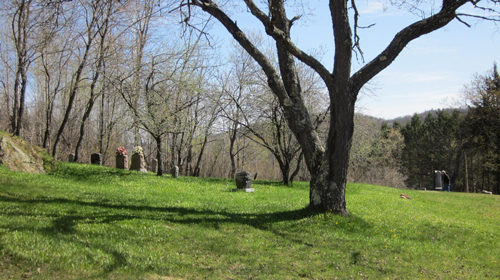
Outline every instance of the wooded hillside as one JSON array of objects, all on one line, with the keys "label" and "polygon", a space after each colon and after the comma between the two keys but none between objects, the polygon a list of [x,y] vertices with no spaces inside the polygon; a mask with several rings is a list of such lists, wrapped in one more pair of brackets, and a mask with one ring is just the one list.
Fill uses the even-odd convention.
[{"label": "wooded hillside", "polygon": [[[292,99],[281,100],[273,94],[265,72],[242,46],[234,45],[227,54],[207,35],[213,22],[208,21],[192,22],[199,14],[189,9],[189,19],[174,2],[142,1],[6,1],[0,5],[0,18],[7,23],[0,31],[4,42],[0,47],[0,129],[21,137],[30,143],[44,148],[57,159],[67,161],[71,153],[73,162],[89,163],[92,153],[101,153],[104,165],[114,166],[117,149],[121,147],[130,152],[134,147],[141,146],[150,171],[155,158],[158,163],[158,176],[178,165],[182,175],[190,176],[234,178],[236,171],[247,170],[256,178],[278,180],[287,185],[296,180],[307,181],[311,179],[303,152],[304,143],[300,144],[289,126],[286,110]],[[450,174],[453,191],[478,192],[484,190],[500,193],[500,80],[496,66],[488,75],[479,76],[467,87],[464,107],[456,111],[450,109],[440,110],[421,116],[386,121],[358,114],[354,115],[354,130],[349,158],[348,180],[401,188],[432,188],[434,170],[445,170]],[[310,116],[311,126],[321,143],[327,143],[332,109],[328,102],[328,90],[317,71],[296,60],[296,70],[303,108]],[[248,36],[262,52],[272,54],[276,48],[257,33]],[[278,57],[269,54],[270,64],[278,64]],[[198,6],[218,10],[217,6],[202,4],[196,1]],[[184,18],[184,24],[179,24],[179,18]]]}]

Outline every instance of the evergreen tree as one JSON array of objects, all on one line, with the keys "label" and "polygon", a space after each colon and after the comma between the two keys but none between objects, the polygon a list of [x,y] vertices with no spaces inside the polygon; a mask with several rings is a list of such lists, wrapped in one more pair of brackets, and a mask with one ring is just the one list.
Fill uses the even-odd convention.
[{"label": "evergreen tree", "polygon": [[452,183],[455,183],[459,175],[462,154],[461,151],[462,145],[459,144],[458,138],[459,124],[461,119],[459,111],[455,111],[451,114],[443,110],[438,110],[435,117],[431,112],[427,115],[423,122],[420,117],[416,114],[412,117],[411,122],[404,126],[402,130],[405,145],[402,154],[403,172],[407,177],[407,186],[414,188],[427,188],[432,186],[434,170],[445,170],[451,175]]},{"label": "evergreen tree", "polygon": [[418,188],[423,187],[424,179],[427,172],[425,171],[423,167],[427,166],[425,157],[426,155],[422,148],[422,144],[425,143],[425,132],[420,115],[415,114],[409,123],[404,126],[401,131],[404,138],[404,146],[402,154],[403,172],[407,177],[407,187]]},{"label": "evergreen tree", "polygon": [[497,194],[500,193],[500,75],[499,75],[496,63],[488,76],[478,76],[468,88],[469,109],[465,124],[465,128],[469,136],[468,143],[468,150],[471,157],[475,160],[475,164],[471,167],[476,169],[480,173],[477,182],[481,189],[490,190]]}]

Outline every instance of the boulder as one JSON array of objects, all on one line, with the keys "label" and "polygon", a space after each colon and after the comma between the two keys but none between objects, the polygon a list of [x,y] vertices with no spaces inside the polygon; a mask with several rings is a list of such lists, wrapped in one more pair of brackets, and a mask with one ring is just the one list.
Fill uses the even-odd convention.
[{"label": "boulder", "polygon": [[32,146],[25,141],[17,137],[13,137],[4,132],[0,132],[0,165],[6,166],[10,170],[31,173],[45,173],[44,166],[44,161],[42,155],[42,149],[36,146]]}]

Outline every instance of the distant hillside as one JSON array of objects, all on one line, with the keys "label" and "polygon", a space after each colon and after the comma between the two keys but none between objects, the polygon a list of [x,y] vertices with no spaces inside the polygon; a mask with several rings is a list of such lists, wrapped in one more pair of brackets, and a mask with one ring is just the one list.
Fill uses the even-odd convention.
[{"label": "distant hillside", "polygon": [[[468,110],[461,108],[445,108],[443,109],[433,109],[425,111],[421,113],[417,113],[417,115],[419,115],[421,119],[425,119],[426,118],[428,114],[433,114],[431,115],[436,116],[438,111],[442,111],[443,110],[451,114],[454,110],[458,110],[465,114]],[[414,114],[412,115],[408,115],[396,118],[391,120],[386,120],[382,122],[391,123],[398,122],[402,125],[406,124],[410,121]]]}]

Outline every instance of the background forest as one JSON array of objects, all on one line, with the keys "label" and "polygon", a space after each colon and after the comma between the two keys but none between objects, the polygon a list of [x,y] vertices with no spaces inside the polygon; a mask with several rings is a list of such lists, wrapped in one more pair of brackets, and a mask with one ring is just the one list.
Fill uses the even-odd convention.
[{"label": "background forest", "polygon": [[[179,23],[182,15],[167,3],[160,5],[158,0],[126,1],[102,1],[96,0],[64,1],[20,0],[0,3],[0,16],[6,24],[1,27],[0,64],[0,129],[10,132],[46,149],[58,160],[66,160],[72,153],[76,162],[89,163],[91,153],[102,153],[104,165],[113,166],[116,149],[123,146],[130,152],[134,146],[142,146],[148,165],[156,158],[161,166],[158,175],[178,165],[182,175],[206,177],[233,177],[237,171],[247,170],[260,179],[280,180],[287,185],[296,180],[309,181],[299,144],[285,123],[283,112],[267,84],[265,76],[250,56],[236,45],[226,46],[210,35],[211,22],[206,23],[203,30],[196,30]],[[459,109],[433,111],[389,121],[357,114],[348,175],[349,181],[403,188],[432,188],[434,170],[446,170],[452,179],[452,191],[477,192],[485,190],[500,194],[500,77],[496,65],[486,74],[477,76],[466,85]],[[312,70],[299,64],[302,88],[317,128],[327,127],[328,117],[324,85]],[[272,53],[273,46],[258,34],[254,34],[254,40]]]}]

